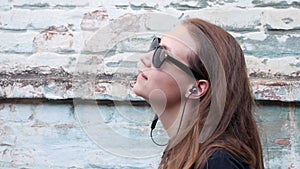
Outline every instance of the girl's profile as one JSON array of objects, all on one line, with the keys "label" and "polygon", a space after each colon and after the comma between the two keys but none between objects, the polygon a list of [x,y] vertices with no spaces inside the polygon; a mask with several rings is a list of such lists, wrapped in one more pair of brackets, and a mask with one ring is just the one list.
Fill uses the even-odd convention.
[{"label": "girl's profile", "polygon": [[169,141],[164,152],[160,163],[159,168],[164,169],[188,169],[192,168],[203,169],[264,169],[261,143],[252,108],[254,103],[248,79],[244,55],[240,46],[234,38],[227,32],[223,29],[206,21],[197,18],[185,19],[180,25],[173,29],[163,37],[156,37],[152,42],[151,47],[151,51],[144,55],[141,59],[143,66],[134,86],[134,92],[139,96],[143,97],[151,106],[155,112],[156,116],[161,122],[169,137]]}]

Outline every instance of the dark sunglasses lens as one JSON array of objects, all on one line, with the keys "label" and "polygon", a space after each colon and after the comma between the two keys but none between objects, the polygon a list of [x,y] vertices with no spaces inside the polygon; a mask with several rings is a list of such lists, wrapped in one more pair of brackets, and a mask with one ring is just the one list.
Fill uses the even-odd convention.
[{"label": "dark sunglasses lens", "polygon": [[154,67],[159,68],[160,68],[163,63],[165,58],[164,57],[164,53],[163,48],[159,47],[155,50],[155,51],[153,55],[153,59],[152,57]]},{"label": "dark sunglasses lens", "polygon": [[160,40],[160,38],[154,38],[150,46],[149,51],[151,51],[155,49],[159,46]]}]

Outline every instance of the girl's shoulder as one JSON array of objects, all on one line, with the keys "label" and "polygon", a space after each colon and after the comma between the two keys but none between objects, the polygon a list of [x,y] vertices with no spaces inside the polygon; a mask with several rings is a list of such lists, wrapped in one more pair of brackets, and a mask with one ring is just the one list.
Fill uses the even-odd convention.
[{"label": "girl's shoulder", "polygon": [[205,169],[249,169],[251,168],[245,165],[241,162],[231,155],[231,153],[226,150],[222,149],[219,149],[213,153],[211,157],[210,156],[207,163]]}]

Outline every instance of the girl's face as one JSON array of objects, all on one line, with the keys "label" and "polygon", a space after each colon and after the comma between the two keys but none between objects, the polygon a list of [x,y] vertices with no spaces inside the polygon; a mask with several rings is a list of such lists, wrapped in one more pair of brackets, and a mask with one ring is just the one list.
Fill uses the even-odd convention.
[{"label": "girl's face", "polygon": [[[142,97],[151,104],[152,102],[159,103],[165,103],[166,106],[180,103],[181,99],[186,95],[186,93],[191,86],[192,82],[194,82],[192,77],[171,62],[167,60],[162,64],[160,68],[156,68],[153,66],[152,59],[154,52],[153,50],[142,57],[141,60],[144,66],[141,70],[141,73],[138,75],[136,83],[134,86],[134,91],[137,95]],[[184,64],[188,66],[188,61],[187,56],[191,51],[191,47],[195,44],[190,44],[192,40],[188,33],[187,29],[183,26],[178,26],[169,33],[164,37],[162,39],[160,45],[164,48],[168,55],[176,59]]]}]

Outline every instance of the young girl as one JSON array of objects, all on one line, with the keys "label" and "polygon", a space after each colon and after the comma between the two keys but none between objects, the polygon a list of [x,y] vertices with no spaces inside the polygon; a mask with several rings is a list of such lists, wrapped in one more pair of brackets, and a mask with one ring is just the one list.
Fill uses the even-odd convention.
[{"label": "young girl", "polygon": [[160,120],[169,137],[169,141],[163,155],[159,168],[166,169],[188,169],[192,168],[201,169],[264,169],[262,149],[258,131],[253,115],[252,108],[254,102],[252,97],[247,74],[245,61],[243,53],[238,43],[231,35],[221,28],[217,26],[200,19],[187,19],[180,25],[176,27],[161,39],[155,38],[151,46],[153,50],[142,57],[141,60],[144,65],[134,87],[134,92],[139,96],[143,97],[151,106]]}]

